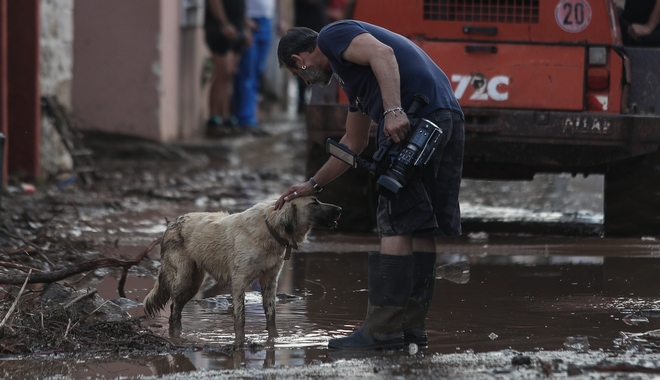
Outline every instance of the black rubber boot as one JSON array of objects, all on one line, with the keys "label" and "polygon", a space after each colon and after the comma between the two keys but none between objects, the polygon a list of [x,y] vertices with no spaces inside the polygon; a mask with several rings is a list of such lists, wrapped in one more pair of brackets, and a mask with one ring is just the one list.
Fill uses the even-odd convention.
[{"label": "black rubber boot", "polygon": [[427,346],[428,339],[424,323],[425,318],[430,306],[434,291],[436,272],[436,252],[414,252],[413,276],[412,289],[406,308],[403,321],[404,340],[406,344],[414,343],[420,346]]},{"label": "black rubber boot", "polygon": [[349,350],[366,349],[400,348],[404,345],[402,325],[404,312],[412,286],[412,277],[413,259],[412,255],[402,256],[381,254],[377,252],[369,252],[369,259],[368,285],[369,291],[369,301],[365,320],[362,327],[347,337],[331,339],[328,344],[329,348]]}]

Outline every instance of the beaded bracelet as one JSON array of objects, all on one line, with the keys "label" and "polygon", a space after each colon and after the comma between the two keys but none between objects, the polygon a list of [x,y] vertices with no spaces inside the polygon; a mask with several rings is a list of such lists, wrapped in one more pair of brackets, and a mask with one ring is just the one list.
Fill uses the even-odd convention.
[{"label": "beaded bracelet", "polygon": [[387,115],[389,113],[394,113],[395,117],[398,117],[396,113],[393,112],[397,111],[401,111],[400,112],[402,115],[404,112],[403,108],[399,107],[397,107],[395,108],[389,109],[384,111],[383,113],[383,117]]}]

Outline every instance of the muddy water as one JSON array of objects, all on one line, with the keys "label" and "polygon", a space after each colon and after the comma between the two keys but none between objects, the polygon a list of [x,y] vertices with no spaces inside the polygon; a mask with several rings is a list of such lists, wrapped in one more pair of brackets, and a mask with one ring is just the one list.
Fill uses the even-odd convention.
[{"label": "muddy water", "polygon": [[[614,349],[621,332],[643,332],[660,328],[660,285],[656,279],[660,264],[660,243],[653,240],[588,238],[489,237],[474,235],[453,239],[439,246],[438,276],[432,307],[427,317],[429,344],[426,353],[474,353],[510,349],[521,351],[561,350],[568,337],[586,337],[591,350]],[[378,247],[374,236],[341,235],[331,232],[312,234],[309,241],[286,264],[279,281],[277,312],[277,324],[280,336],[273,344],[266,344],[265,320],[257,287],[248,290],[246,333],[249,340],[258,346],[229,354],[221,348],[233,342],[232,308],[225,289],[218,289],[209,281],[183,312],[183,336],[175,342],[192,348],[188,351],[171,355],[139,358],[103,358],[103,365],[87,362],[70,364],[55,372],[73,377],[159,375],[180,372],[242,368],[294,367],[359,357],[408,355],[408,351],[371,353],[346,353],[327,350],[328,339],[350,333],[360,326],[367,307],[367,251]],[[130,276],[126,285],[127,298],[140,302],[153,283],[152,276]],[[116,298],[117,280],[108,274],[97,286],[101,295],[109,299]],[[144,323],[157,333],[167,336],[167,312]],[[143,315],[140,306],[127,309],[134,316]],[[335,250],[327,250],[335,241],[342,241]],[[458,262],[464,266],[457,272],[452,270]]]},{"label": "muddy water", "polygon": [[[574,178],[567,176],[540,175],[532,182],[463,181],[461,200],[466,236],[447,240],[438,246],[438,277],[432,307],[427,317],[429,344],[424,355],[497,351],[507,349],[522,351],[547,351],[564,349],[567,337],[586,337],[590,350],[615,349],[621,332],[643,332],[660,328],[660,286],[656,278],[660,264],[660,243],[652,239],[614,239],[580,236],[553,237],[519,234],[524,223],[574,223],[597,228],[602,222],[602,177]],[[409,351],[354,353],[328,351],[326,342],[333,337],[346,335],[358,328],[363,320],[367,302],[367,252],[379,248],[375,236],[315,231],[286,264],[279,282],[277,310],[277,325],[280,336],[273,344],[266,343],[265,320],[257,287],[248,290],[246,331],[248,339],[257,345],[231,353],[224,348],[233,341],[232,308],[225,289],[219,289],[209,282],[183,312],[183,336],[174,342],[191,349],[177,354],[75,359],[50,356],[26,359],[0,359],[1,368],[24,368],[10,372],[36,378],[57,375],[74,378],[158,375],[207,370],[290,367],[296,368],[354,358],[409,356]],[[188,211],[202,211],[211,206],[201,197],[194,200],[195,206],[160,206],[156,203],[138,206],[133,212],[84,215],[84,227],[71,233],[74,237],[108,242],[99,249],[103,255],[134,257],[163,232],[166,222]],[[125,286],[127,298],[140,303],[153,284],[158,260],[151,260],[132,270]],[[280,166],[282,158],[300,164],[300,157],[276,144],[271,144],[281,160],[270,160],[271,155],[229,157],[234,166]],[[79,284],[96,288],[104,299],[117,299],[118,274],[110,271],[95,271]],[[158,316],[143,323],[161,336],[167,336],[167,311]],[[492,222],[507,223],[505,235],[497,235],[485,227]],[[142,316],[141,305],[126,309],[132,316]],[[250,206],[238,203],[220,205],[238,210]],[[299,177],[280,179],[285,189]],[[274,185],[267,197],[279,194],[281,189]],[[255,149],[241,149],[241,152],[262,152]],[[159,257],[157,248],[149,257]]]}]

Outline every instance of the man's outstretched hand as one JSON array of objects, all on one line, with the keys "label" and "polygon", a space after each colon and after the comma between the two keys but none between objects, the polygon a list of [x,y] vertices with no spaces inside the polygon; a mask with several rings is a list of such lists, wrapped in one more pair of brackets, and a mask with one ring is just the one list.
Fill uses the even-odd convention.
[{"label": "man's outstretched hand", "polygon": [[275,210],[281,209],[285,203],[299,197],[307,196],[317,193],[309,181],[301,184],[294,185],[289,188],[275,203]]}]

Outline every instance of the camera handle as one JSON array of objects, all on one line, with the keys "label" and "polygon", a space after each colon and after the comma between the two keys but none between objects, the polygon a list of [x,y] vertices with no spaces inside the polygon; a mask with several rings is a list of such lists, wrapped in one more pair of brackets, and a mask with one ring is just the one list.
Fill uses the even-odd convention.
[{"label": "camera handle", "polygon": [[409,109],[408,113],[409,117],[414,118],[416,117],[418,112],[422,109],[429,104],[429,102],[428,97],[420,93],[418,93],[414,95],[413,99],[413,103]]},{"label": "camera handle", "polygon": [[[428,97],[420,93],[416,93],[413,98],[413,102],[407,113],[410,120],[411,131],[408,134],[409,136],[412,131],[413,126],[416,125],[415,119],[419,111],[429,104]],[[376,165],[388,154],[393,143],[392,140],[388,139],[380,146],[373,156],[373,160],[374,162],[369,170],[373,173],[375,172],[376,168],[374,164]]]},{"label": "camera handle", "polygon": [[[343,144],[336,142],[329,137],[326,141],[326,151],[335,157],[354,168],[361,167],[368,169],[373,176],[378,172],[378,166],[389,152],[393,144],[391,140],[386,140],[373,155],[373,163],[359,156]],[[419,111],[429,104],[428,98],[424,94],[416,93],[413,98],[413,103],[407,113],[410,120],[411,129],[418,122],[414,119]]]}]

